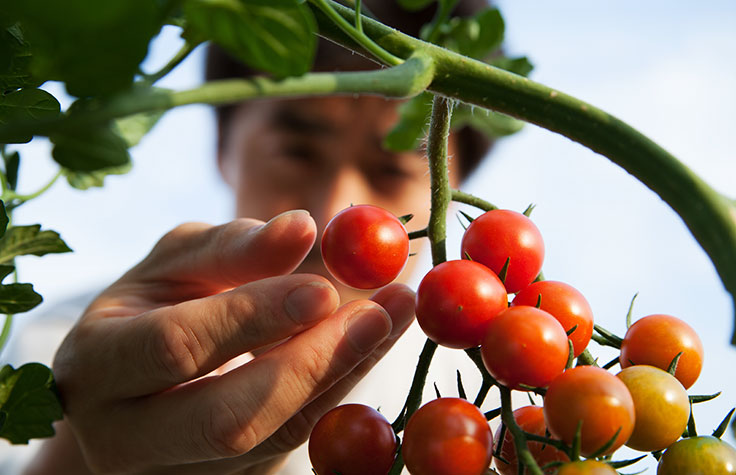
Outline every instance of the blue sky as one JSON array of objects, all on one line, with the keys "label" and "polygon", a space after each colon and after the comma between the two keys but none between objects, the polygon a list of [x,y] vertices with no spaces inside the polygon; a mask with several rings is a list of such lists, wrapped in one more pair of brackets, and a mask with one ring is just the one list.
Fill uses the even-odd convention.
[{"label": "blue sky", "polygon": [[[705,369],[691,393],[725,392],[718,400],[697,409],[698,424],[703,433],[709,432],[736,402],[736,384],[731,376],[736,365],[736,349],[727,345],[733,326],[732,304],[708,259],[678,217],[656,195],[606,159],[565,138],[530,125],[516,136],[503,140],[465,189],[504,207],[522,210],[531,202],[538,204],[532,215],[546,239],[545,277],[565,281],[579,288],[591,303],[598,323],[622,335],[625,315],[632,294],[639,292],[634,317],[666,312],[686,320],[700,333],[706,346]],[[736,1],[557,1],[499,0],[506,23],[508,53],[528,55],[536,66],[530,78],[585,100],[621,118],[655,140],[724,193],[736,198],[736,161],[733,136],[736,125]],[[184,221],[224,222],[234,214],[231,200],[214,167],[214,125],[208,108],[192,106],[170,113],[134,151],[134,169],[129,175],[109,178],[106,189],[78,192],[59,182],[46,196],[21,208],[15,217],[18,224],[38,222],[59,232],[76,252],[72,255],[21,258],[19,265],[22,279],[34,282],[46,299],[42,309],[47,311],[68,296],[103,286],[144,256],[162,233]],[[48,145],[39,141],[26,147],[21,175],[22,190],[33,190],[54,173],[48,158]],[[200,83],[203,53],[199,50],[161,85],[178,89]],[[169,30],[151,51],[150,64],[158,64],[176,50],[176,33]],[[460,243],[460,226],[451,223],[450,256],[459,257],[452,243]]]}]

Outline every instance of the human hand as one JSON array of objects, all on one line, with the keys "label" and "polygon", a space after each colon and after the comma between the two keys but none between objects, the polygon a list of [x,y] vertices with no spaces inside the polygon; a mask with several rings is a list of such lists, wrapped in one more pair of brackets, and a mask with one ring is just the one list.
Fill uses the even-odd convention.
[{"label": "human hand", "polygon": [[[90,468],[95,472],[198,473],[226,473],[249,468],[251,473],[266,473],[277,468],[283,455],[303,442],[320,416],[340,401],[389,348],[411,323],[414,310],[413,293],[403,285],[391,285],[377,292],[371,300],[354,301],[339,307],[338,293],[326,279],[313,275],[290,274],[312,248],[316,233],[314,222],[305,211],[280,214],[263,227],[260,221],[241,219],[216,227],[203,224],[186,224],[167,234],[141,262],[101,294],[86,311],[60,347],[53,366],[69,425]],[[240,355],[273,344],[277,345],[244,364],[222,366]]]}]

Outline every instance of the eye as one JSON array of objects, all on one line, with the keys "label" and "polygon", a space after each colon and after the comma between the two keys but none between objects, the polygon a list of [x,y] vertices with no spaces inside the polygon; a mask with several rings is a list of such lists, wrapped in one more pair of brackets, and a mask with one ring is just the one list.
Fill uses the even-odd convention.
[{"label": "eye", "polygon": [[306,165],[311,165],[317,162],[317,156],[314,150],[306,144],[296,143],[292,143],[290,144],[286,144],[282,147],[282,151],[281,155],[285,158],[296,163],[300,163]]}]

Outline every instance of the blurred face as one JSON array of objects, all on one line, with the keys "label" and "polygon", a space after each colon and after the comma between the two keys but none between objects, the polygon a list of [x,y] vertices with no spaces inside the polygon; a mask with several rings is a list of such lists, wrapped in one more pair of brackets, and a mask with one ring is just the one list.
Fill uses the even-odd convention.
[{"label": "blurred face", "polygon": [[[317,223],[318,237],[314,248],[298,271],[324,275],[332,280],[322,264],[319,248],[322,230],[335,213],[353,204],[373,204],[386,209],[398,216],[411,213],[416,216],[407,226],[409,230],[421,229],[428,222],[430,201],[430,185],[426,158],[418,151],[396,153],[384,150],[381,145],[383,138],[396,122],[398,102],[375,97],[332,97],[285,100],[266,100],[244,104],[235,112],[220,148],[219,163],[224,179],[234,190],[237,216],[267,220],[282,212],[293,209],[307,209]],[[344,301],[364,297],[365,293],[337,285]],[[410,274],[414,258],[410,260],[398,280],[406,279]],[[451,182],[458,180],[455,167],[450,159]],[[451,136],[449,154],[454,154],[454,143]]]}]

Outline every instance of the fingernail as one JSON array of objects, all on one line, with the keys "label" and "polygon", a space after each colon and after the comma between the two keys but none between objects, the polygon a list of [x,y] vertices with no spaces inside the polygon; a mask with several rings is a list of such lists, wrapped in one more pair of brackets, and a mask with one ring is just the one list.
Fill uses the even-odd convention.
[{"label": "fingernail", "polygon": [[261,229],[267,228],[270,225],[276,221],[288,216],[301,216],[306,217],[311,216],[307,210],[300,209],[292,210],[284,212],[274,217],[267,222]]},{"label": "fingernail", "polygon": [[409,287],[398,291],[385,302],[382,305],[392,318],[393,326],[390,337],[394,337],[401,334],[414,321],[415,303],[415,294]]},{"label": "fingernail", "polygon": [[331,313],[337,305],[336,300],[335,292],[332,287],[322,282],[316,281],[303,284],[290,291],[284,299],[284,305],[286,313],[297,323],[304,323],[317,320]]},{"label": "fingernail", "polygon": [[374,307],[363,307],[356,310],[346,323],[347,327],[346,332],[347,338],[353,346],[355,350],[361,353],[367,352],[374,348],[384,340],[390,333],[392,325],[389,315],[382,308]]}]

